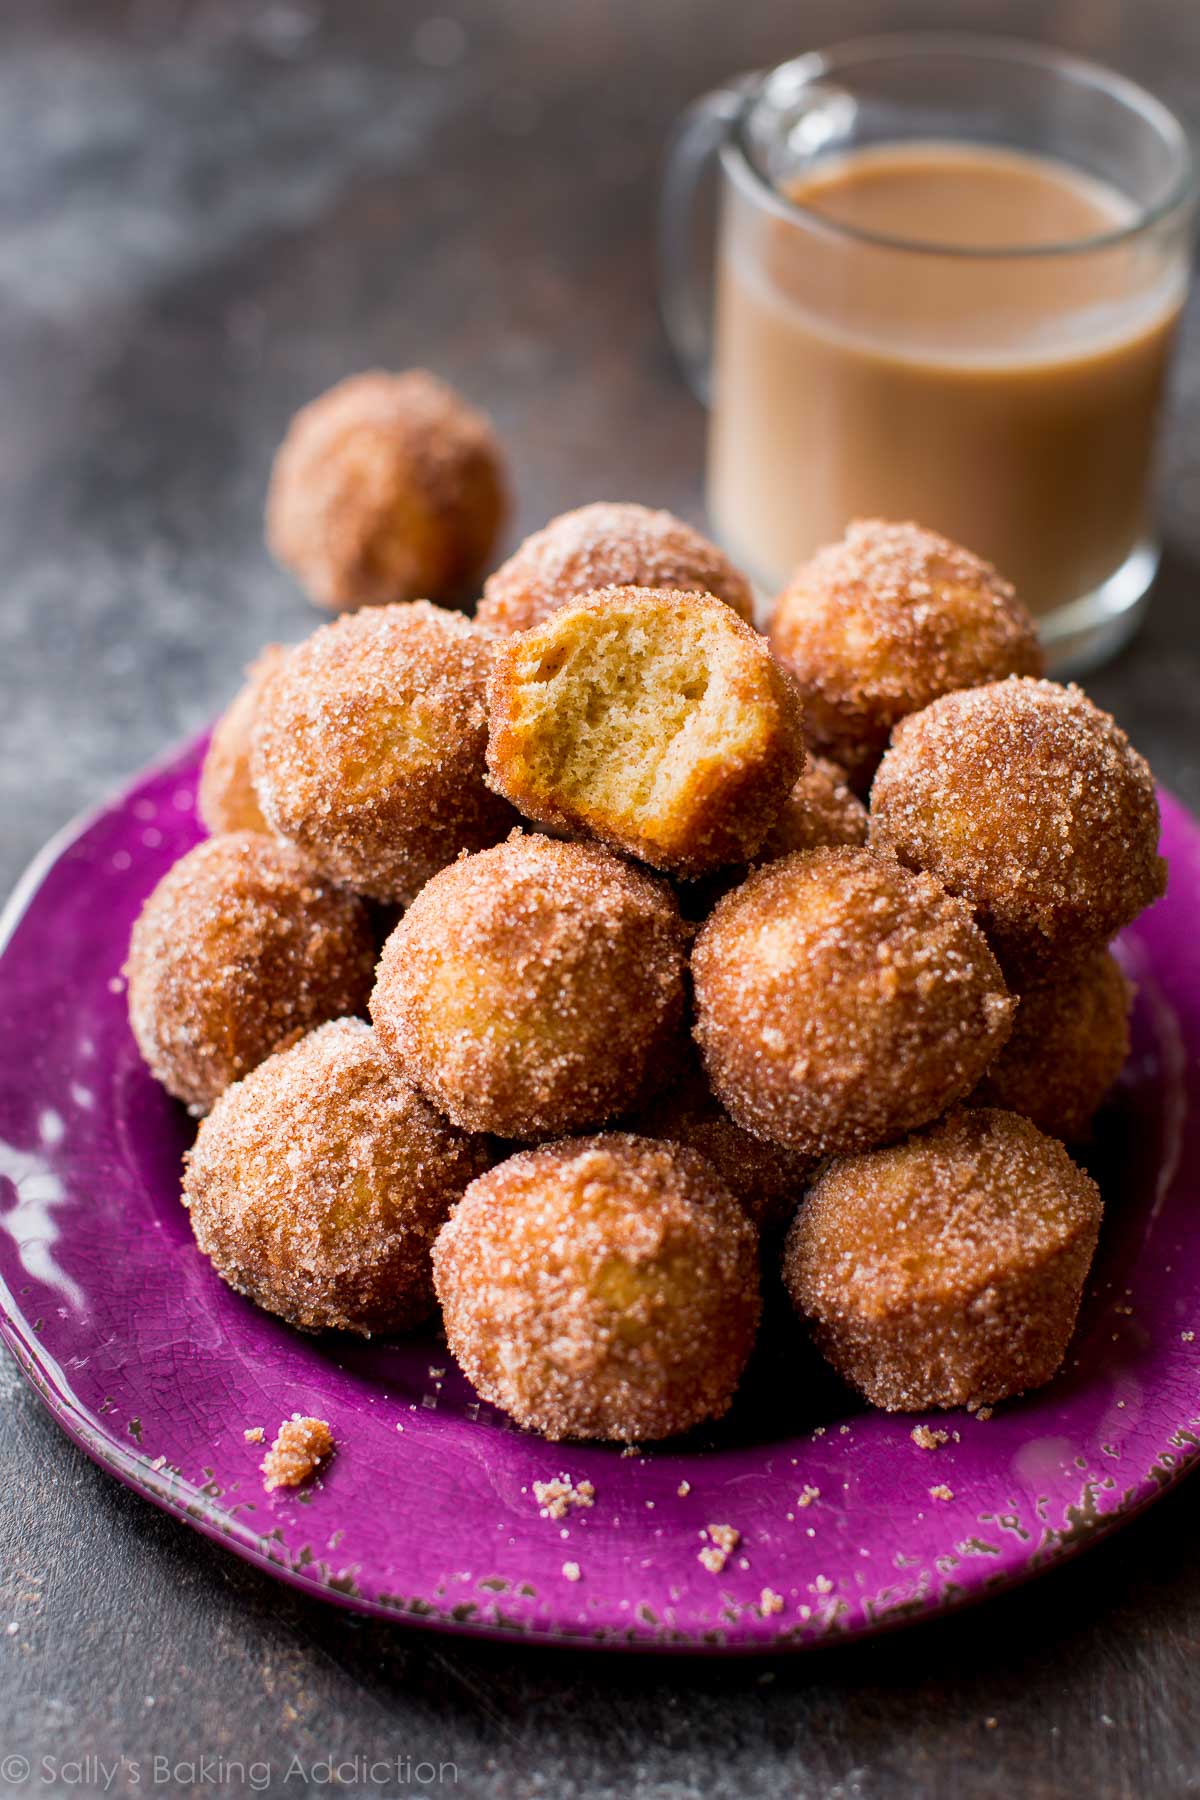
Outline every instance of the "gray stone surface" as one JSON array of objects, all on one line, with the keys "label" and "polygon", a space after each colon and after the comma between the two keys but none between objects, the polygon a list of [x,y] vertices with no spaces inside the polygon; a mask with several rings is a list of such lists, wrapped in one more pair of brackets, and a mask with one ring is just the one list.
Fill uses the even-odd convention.
[{"label": "gray stone surface", "polygon": [[[367,0],[7,0],[0,31],[0,891],[52,830],[215,712],[261,641],[302,636],[315,616],[261,548],[260,509],[271,453],[293,407],[352,368],[428,362],[492,410],[513,452],[523,532],[563,506],[596,497],[640,497],[699,518],[703,419],[671,372],[653,312],[650,240],[657,159],[672,114],[722,74],[885,23],[961,21],[953,1],[815,0],[800,13],[762,1],[447,0],[446,9]],[[1072,1569],[980,1612],[875,1644],[795,1663],[701,1665],[489,1648],[363,1623],[286,1592],[136,1501],[71,1449],[0,1357],[0,1792],[99,1791],[103,1781],[49,1780],[39,1758],[95,1757],[151,1759],[270,1758],[280,1786],[290,1755],[453,1758],[466,1794],[574,1796],[1173,1794],[1200,1787],[1193,1663],[1200,1624],[1200,1566],[1188,1489]],[[1133,650],[1091,684],[1181,795],[1200,808],[1200,424],[1200,354],[1189,322],[1164,466],[1168,566],[1149,626]],[[970,23],[1051,36],[1146,78],[1200,124],[1200,8],[1170,0],[976,0]],[[195,1767],[159,1784],[164,1792],[245,1791],[252,1778]],[[3,1764],[7,1753],[35,1763],[27,1788]],[[360,1792],[403,1792],[377,1775],[347,1784]],[[322,1792],[311,1772],[280,1791]]]}]

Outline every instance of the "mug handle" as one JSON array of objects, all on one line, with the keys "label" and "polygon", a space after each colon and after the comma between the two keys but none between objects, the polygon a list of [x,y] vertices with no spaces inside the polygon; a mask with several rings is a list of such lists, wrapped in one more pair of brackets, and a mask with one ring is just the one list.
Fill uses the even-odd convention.
[{"label": "mug handle", "polygon": [[758,74],[749,74],[726,87],[714,91],[693,102],[682,115],[668,142],[659,205],[657,243],[659,305],[665,334],[686,381],[700,402],[708,407],[711,400],[711,301],[698,277],[695,237],[695,214],[699,184],[741,108],[747,91],[762,79]]}]

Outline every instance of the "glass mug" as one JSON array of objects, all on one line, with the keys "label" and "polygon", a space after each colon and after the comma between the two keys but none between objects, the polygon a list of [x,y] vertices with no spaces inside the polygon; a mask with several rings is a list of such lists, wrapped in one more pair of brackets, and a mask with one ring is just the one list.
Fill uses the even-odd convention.
[{"label": "glass mug", "polygon": [[[664,323],[694,390],[711,405],[707,502],[713,532],[764,593],[777,592],[794,567],[858,516],[915,519],[994,561],[1036,615],[1053,666],[1085,669],[1113,653],[1139,624],[1159,559],[1149,503],[1153,456],[1170,349],[1187,288],[1193,203],[1191,159],[1184,130],[1162,105],[1130,82],[1077,59],[1012,40],[918,33],[867,40],[802,57],[699,100],[682,119],[668,158],[661,209],[660,274]],[[714,154],[721,170],[713,325],[696,268],[696,205],[701,176]]]}]

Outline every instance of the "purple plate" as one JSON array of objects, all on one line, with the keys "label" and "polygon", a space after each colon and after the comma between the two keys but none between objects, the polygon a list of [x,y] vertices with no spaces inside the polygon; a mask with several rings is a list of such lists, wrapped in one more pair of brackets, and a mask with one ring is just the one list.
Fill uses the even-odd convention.
[{"label": "purple plate", "polygon": [[[1091,1158],[1108,1203],[1100,1253],[1066,1369],[1052,1385],[981,1420],[958,1412],[926,1420],[951,1437],[932,1452],[913,1443],[914,1417],[869,1413],[820,1366],[778,1307],[730,1419],[688,1442],[630,1457],[612,1448],[551,1446],[518,1431],[471,1394],[435,1334],[371,1345],[299,1336],[224,1288],[195,1249],[177,1191],[190,1122],[143,1070],[127,1026],[121,969],[132,919],[152,885],[199,834],[193,803],[200,746],[194,746],[47,850],[12,899],[0,937],[0,1326],[24,1373],[64,1429],[94,1459],[167,1510],[282,1579],[365,1612],[467,1632],[649,1648],[768,1650],[863,1634],[981,1596],[1049,1566],[1147,1505],[1200,1455],[1200,1254],[1194,1224],[1200,1189],[1200,827],[1164,796],[1164,847],[1172,863],[1171,893],[1125,936],[1121,952],[1139,986],[1132,1057]],[[294,1409],[329,1420],[338,1452],[310,1488],[265,1494],[248,1428],[273,1432]],[[594,1506],[543,1518],[532,1485],[562,1473],[594,1483]],[[742,1541],[718,1573],[698,1560],[708,1526],[733,1526]]]}]

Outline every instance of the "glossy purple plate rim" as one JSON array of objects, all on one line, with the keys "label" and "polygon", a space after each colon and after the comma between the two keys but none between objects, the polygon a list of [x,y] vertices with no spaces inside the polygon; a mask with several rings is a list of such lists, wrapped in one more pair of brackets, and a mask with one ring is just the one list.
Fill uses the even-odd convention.
[{"label": "glossy purple plate rim", "polygon": [[[432,1331],[402,1343],[364,1346],[296,1335],[223,1288],[194,1249],[178,1197],[178,1156],[191,1127],[142,1069],[127,1029],[119,970],[131,917],[164,869],[200,835],[193,803],[201,740],[140,775],[122,795],[58,835],[29,868],[0,918],[0,1333],[51,1415],[94,1461],[196,1530],[299,1589],[367,1614],[481,1636],[643,1650],[777,1652],[866,1635],[976,1600],[1040,1573],[1135,1515],[1197,1463],[1200,1447],[1200,1253],[1189,1253],[1188,1230],[1200,1196],[1200,981],[1200,828],[1174,799],[1162,797],[1171,890],[1122,940],[1121,954],[1139,986],[1134,1053],[1092,1159],[1108,1202],[1100,1255],[1066,1367],[1053,1384],[982,1419],[963,1414],[890,1416],[866,1411],[825,1372],[787,1321],[777,1318],[730,1420],[697,1439],[628,1457],[607,1446],[552,1446],[519,1431],[473,1396]],[[262,1426],[266,1441],[293,1409],[329,1418],[339,1450],[309,1488],[265,1495],[246,1427]],[[532,1487],[561,1473],[594,1483],[594,1505],[547,1518]],[[713,1525],[741,1533],[721,1571],[700,1562]],[[919,1423],[952,1435],[932,1452],[910,1437]]]}]

